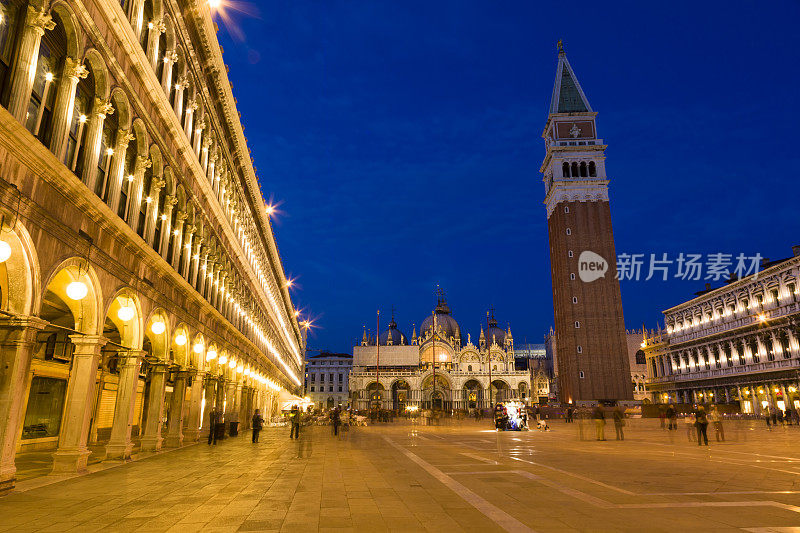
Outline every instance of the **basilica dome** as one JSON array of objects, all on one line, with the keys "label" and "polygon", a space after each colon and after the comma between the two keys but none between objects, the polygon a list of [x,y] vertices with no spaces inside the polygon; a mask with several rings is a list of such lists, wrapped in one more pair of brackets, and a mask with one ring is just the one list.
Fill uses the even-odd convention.
[{"label": "basilica dome", "polygon": [[[461,339],[460,327],[453,317],[451,316],[449,307],[443,297],[441,297],[435,310],[436,324],[436,329],[439,336],[447,340],[453,337],[457,340]],[[421,335],[423,335],[432,329],[433,316],[429,315],[423,320],[420,331]]]},{"label": "basilica dome", "polygon": [[409,345],[408,338],[398,329],[393,317],[386,330],[380,334],[379,339],[380,345],[383,346],[389,345],[389,339],[391,339],[391,345]]}]

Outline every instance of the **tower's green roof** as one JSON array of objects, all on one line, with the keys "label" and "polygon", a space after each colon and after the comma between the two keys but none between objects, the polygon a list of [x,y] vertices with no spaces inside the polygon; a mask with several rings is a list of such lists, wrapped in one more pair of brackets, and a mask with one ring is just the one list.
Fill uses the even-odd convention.
[{"label": "tower's green roof", "polygon": [[559,53],[558,64],[549,113],[557,113],[592,112],[591,107],[562,49]]}]

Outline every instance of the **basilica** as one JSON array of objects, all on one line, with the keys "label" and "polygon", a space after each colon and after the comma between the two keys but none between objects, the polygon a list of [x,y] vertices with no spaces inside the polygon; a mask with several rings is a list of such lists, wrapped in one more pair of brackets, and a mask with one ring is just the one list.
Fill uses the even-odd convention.
[{"label": "basilica", "polygon": [[[537,399],[542,395],[547,396],[549,380],[528,368],[527,364],[520,370],[515,362],[514,343],[510,328],[500,328],[493,314],[487,317],[486,329],[482,327],[477,344],[473,344],[470,333],[465,335],[452,315],[444,295],[440,292],[436,309],[422,321],[419,336],[414,328],[410,339],[399,330],[393,315],[387,327],[376,337],[364,332],[360,346],[354,346],[352,371],[349,380],[351,407],[360,410],[379,408],[399,411],[434,408],[449,411],[453,410],[488,409],[493,402],[512,400],[530,401],[532,396]],[[531,382],[537,383],[537,390],[531,390]]]}]

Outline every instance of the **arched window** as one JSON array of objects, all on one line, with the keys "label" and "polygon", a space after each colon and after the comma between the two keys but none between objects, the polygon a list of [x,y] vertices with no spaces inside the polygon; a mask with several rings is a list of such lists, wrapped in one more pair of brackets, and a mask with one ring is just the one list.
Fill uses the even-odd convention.
[{"label": "arched window", "polygon": [[759,363],[758,346],[756,339],[752,339],[748,342],[748,346],[750,350],[752,357],[752,361],[755,363]]},{"label": "arched window", "polygon": [[119,126],[117,112],[107,115],[103,123],[103,131],[100,140],[100,147],[98,159],[95,163],[98,166],[95,192],[103,201],[107,201],[109,197],[110,180],[108,175],[113,152],[108,152],[115,147]]},{"label": "arched window", "polygon": [[142,186],[142,191],[143,201],[140,202],[140,210],[138,215],[137,232],[140,236],[144,237],[146,222],[147,211],[149,206],[154,200],[150,195],[150,192],[152,180],[152,167],[145,169]]},{"label": "arched window", "polygon": [[738,356],[740,366],[741,365],[745,365],[746,361],[745,355],[744,352],[744,346],[742,342],[741,341],[736,343],[736,349]]},{"label": "arched window", "polygon": [[588,165],[589,177],[596,177],[596,166],[594,161],[590,161]]},{"label": "arched window", "polygon": [[26,128],[38,138],[44,145],[49,145],[52,129],[53,110],[55,103],[58,83],[70,83],[63,77],[67,46],[67,37],[63,23],[57,13],[52,13],[53,20],[56,24],[52,30],[46,30],[41,40],[31,96],[28,107],[26,119]]},{"label": "arched window", "polygon": [[164,222],[166,218],[166,214],[162,212],[164,209],[166,194],[166,187],[161,187],[156,200],[154,197],[153,211],[155,215],[155,229],[152,243],[151,244],[155,251],[160,253],[161,243],[161,238],[162,230],[164,226]]},{"label": "arched window", "polygon": [[12,61],[15,56],[15,48],[17,44],[16,34],[24,20],[27,2],[20,0],[0,0],[0,10],[2,11],[3,21],[0,25],[0,101],[3,107],[7,107],[10,94],[10,88],[12,73]]},{"label": "arched window", "polygon": [[79,79],[76,90],[72,122],[69,129],[65,162],[72,171],[78,176],[82,176],[85,143],[88,130],[88,118],[91,113],[91,108],[95,94],[95,80],[93,71],[87,61],[88,74],[86,78]]},{"label": "arched window", "polygon": [[153,23],[153,8],[151,0],[145,0],[142,9],[142,28],[140,36],[140,44],[143,50],[147,51],[147,45],[150,32],[153,31],[152,25]]},{"label": "arched window", "polygon": [[130,197],[133,185],[135,168],[138,152],[138,147],[135,140],[128,145],[125,155],[125,159],[123,171],[123,176],[121,184],[120,199],[118,209],[118,216],[127,222],[129,215],[130,204],[131,200]]},{"label": "arched window", "polygon": [[586,162],[581,162],[580,165],[580,176],[582,177],[586,177],[588,176]]},{"label": "arched window", "polygon": [[562,173],[563,177],[570,177],[570,171],[569,164],[570,163],[564,162],[562,166]]},{"label": "arched window", "polygon": [[635,354],[635,363],[638,365],[642,365],[646,364],[646,357],[644,351],[640,349]]},{"label": "arched window", "polygon": [[166,39],[166,33],[160,33],[156,51],[157,54],[156,59],[156,76],[159,81],[163,79],[164,69],[165,65]]},{"label": "arched window", "polygon": [[573,177],[577,177],[580,175],[579,172],[578,163],[574,161],[571,165],[571,176]]}]

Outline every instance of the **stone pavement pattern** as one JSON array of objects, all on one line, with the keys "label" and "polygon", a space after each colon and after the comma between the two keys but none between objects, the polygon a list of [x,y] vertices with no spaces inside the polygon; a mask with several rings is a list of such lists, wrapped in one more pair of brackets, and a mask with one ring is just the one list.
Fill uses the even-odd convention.
[{"label": "stone pavement pattern", "polygon": [[428,428],[405,422],[353,429],[337,440],[327,427],[305,427],[300,441],[289,441],[287,428],[266,428],[258,445],[251,444],[247,434],[210,448],[204,443],[67,480],[16,492],[0,500],[0,531],[412,531],[631,531],[720,530],[783,531],[800,526],[800,428],[779,428],[771,432],[754,423],[728,424],[728,441],[705,448],[688,441],[685,430],[667,432],[658,428],[658,421],[641,420],[626,428],[627,441],[579,441],[578,426],[555,422],[553,432],[493,432],[489,423],[455,422]]}]

